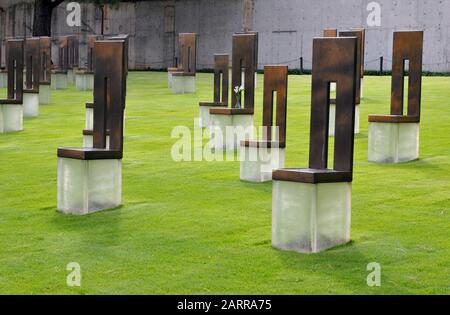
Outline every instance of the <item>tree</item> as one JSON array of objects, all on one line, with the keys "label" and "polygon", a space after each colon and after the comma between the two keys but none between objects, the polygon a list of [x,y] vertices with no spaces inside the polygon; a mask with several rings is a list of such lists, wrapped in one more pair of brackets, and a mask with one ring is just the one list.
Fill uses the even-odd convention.
[{"label": "tree", "polygon": [[[34,5],[33,33],[33,36],[51,36],[51,23],[53,10],[65,0],[35,0]],[[102,21],[103,19],[103,9],[104,5],[109,4],[117,4],[121,1],[119,0],[79,0],[79,2],[90,2],[94,4],[102,10]]]},{"label": "tree", "polygon": [[53,9],[54,9],[65,0],[35,0],[34,7],[33,32],[33,36],[51,36],[51,20]]}]

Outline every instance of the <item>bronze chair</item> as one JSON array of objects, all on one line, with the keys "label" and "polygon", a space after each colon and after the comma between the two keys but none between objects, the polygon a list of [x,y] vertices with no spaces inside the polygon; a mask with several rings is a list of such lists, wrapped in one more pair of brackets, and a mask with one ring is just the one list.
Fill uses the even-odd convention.
[{"label": "bronze chair", "polygon": [[0,132],[10,132],[23,130],[23,76],[24,42],[22,39],[11,39],[6,41],[7,78],[7,99],[0,99]]},{"label": "bronze chair", "polygon": [[[312,93],[309,168],[303,169],[282,169],[274,171],[273,179],[280,180],[295,181],[307,183],[323,183],[327,182],[352,181],[353,159],[354,127],[356,83],[357,79],[356,73],[357,63],[357,38],[353,37],[344,38],[315,38],[313,43]],[[336,117],[333,169],[328,169],[328,131],[330,98],[329,93],[330,82],[337,82]]]},{"label": "bronze chair", "polygon": [[[123,40],[103,40],[95,42],[94,49],[95,68],[94,89],[94,97],[93,148],[58,148],[58,209],[66,213],[85,214],[104,209],[118,207],[121,203],[121,193],[122,189],[121,178],[121,162],[123,155],[123,116],[125,104],[124,94],[126,78],[126,71],[124,67],[125,53],[125,45]],[[109,129],[109,146],[107,146],[107,133]]]},{"label": "bronze chair", "polygon": [[229,54],[214,54],[214,77],[213,102],[199,102],[200,110],[200,126],[204,128],[209,127],[210,121],[209,109],[215,107],[228,107],[229,81],[228,65],[229,63]]},{"label": "bronze chair", "polygon": [[[275,170],[272,175],[273,179],[272,190],[272,246],[279,249],[310,253],[320,252],[332,247],[350,242],[351,202],[353,164],[354,126],[356,81],[360,78],[356,76],[357,62],[357,37],[334,37],[332,38],[314,38],[313,43],[312,88],[309,164],[309,168],[300,169],[294,168],[286,168]],[[330,94],[330,82],[337,82],[336,123],[333,167],[328,169],[328,145]]]}]

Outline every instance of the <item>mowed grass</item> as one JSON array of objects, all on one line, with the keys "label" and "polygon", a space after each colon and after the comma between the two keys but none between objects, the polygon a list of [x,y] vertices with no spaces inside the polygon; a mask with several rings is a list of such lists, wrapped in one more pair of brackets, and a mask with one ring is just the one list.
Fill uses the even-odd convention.
[{"label": "mowed grass", "polygon": [[[389,113],[390,77],[366,77],[361,112],[361,133],[356,137],[352,205],[352,243],[322,253],[309,255],[277,250],[271,247],[271,183],[257,184],[241,182],[239,178],[239,162],[174,162],[171,157],[171,147],[178,139],[170,137],[174,126],[187,126],[192,129],[199,112],[198,102],[212,100],[212,74],[197,74],[197,94],[174,96],[167,87],[167,73],[130,72],[127,99],[125,147],[123,165],[123,207],[84,216],[65,215],[56,211],[57,179],[57,161],[56,150],[58,146],[81,146],[85,117],[84,102],[92,100],[92,92],[77,92],[73,86],[64,91],[52,91],[52,105],[41,106],[39,118],[25,119],[23,132],[0,135],[0,293],[41,294],[232,294],[450,294],[450,219],[450,78],[424,77],[419,161],[395,165],[372,164],[367,161],[367,115],[371,113]],[[286,167],[307,167],[309,142],[310,76],[289,76],[289,89]],[[82,287],[68,287],[66,264],[77,261],[81,266]],[[366,265],[377,261],[381,266],[381,287],[368,287]],[[263,75],[258,76],[255,123],[261,123]]]}]

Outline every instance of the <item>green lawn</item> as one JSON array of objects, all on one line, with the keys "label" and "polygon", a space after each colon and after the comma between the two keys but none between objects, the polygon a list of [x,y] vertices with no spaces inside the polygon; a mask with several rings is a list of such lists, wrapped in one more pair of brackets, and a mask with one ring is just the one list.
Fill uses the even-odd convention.
[{"label": "green lawn", "polygon": [[[309,255],[276,250],[271,247],[271,183],[257,184],[241,182],[239,178],[239,162],[173,162],[170,155],[172,144],[177,140],[171,138],[172,127],[179,125],[193,127],[193,118],[199,115],[198,102],[212,100],[212,74],[197,75],[197,94],[173,95],[167,87],[167,73],[130,72],[128,85],[125,148],[123,166],[123,207],[80,217],[60,214],[56,211],[57,173],[57,146],[81,146],[85,115],[84,103],[93,99],[90,92],[76,92],[72,85],[67,91],[53,91],[51,105],[41,106],[40,117],[24,120],[24,132],[0,135],[0,293],[73,294],[143,293],[148,294],[214,294],[218,293],[257,294],[416,294],[421,293],[450,294],[450,77],[425,77],[423,83],[420,161],[396,165],[379,165],[367,162],[367,115],[373,113],[389,113],[390,77],[365,77],[365,94],[361,106],[361,133],[356,137],[352,207],[352,243],[318,254]],[[309,139],[310,76],[289,76],[289,89],[286,167],[307,167]],[[77,261],[81,266],[82,287],[66,286],[66,264]],[[382,287],[368,287],[366,266],[370,262],[381,263]],[[262,75],[258,76],[255,123],[261,124]]]}]

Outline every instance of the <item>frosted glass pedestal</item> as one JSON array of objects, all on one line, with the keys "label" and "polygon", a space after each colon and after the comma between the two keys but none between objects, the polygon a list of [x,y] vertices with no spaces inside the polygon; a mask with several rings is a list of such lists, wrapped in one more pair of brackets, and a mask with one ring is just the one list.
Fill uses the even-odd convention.
[{"label": "frosted glass pedestal", "polygon": [[0,133],[12,132],[17,131],[23,131],[23,106],[20,104],[9,104],[7,105],[0,105]]},{"label": "frosted glass pedestal", "polygon": [[241,146],[240,151],[240,179],[244,181],[255,182],[264,182],[272,180],[272,171],[284,167],[285,157],[285,148],[266,148],[250,146]]},{"label": "frosted glass pedestal", "polygon": [[[93,135],[89,135],[83,134],[83,147],[86,148],[93,148]],[[109,149],[110,147],[110,138],[108,135],[106,138],[106,149]]]},{"label": "frosted glass pedestal", "polygon": [[88,130],[93,130],[94,118],[94,109],[91,107],[86,107],[86,114],[85,129]]},{"label": "frosted glass pedestal", "polygon": [[55,90],[64,89],[66,89],[68,84],[68,77],[66,73],[52,73],[51,76],[51,88]]},{"label": "frosted glass pedestal", "polygon": [[227,115],[214,114],[210,115],[211,121],[210,131],[211,137],[209,144],[210,148],[214,150],[234,150],[239,147],[242,140],[254,138],[253,114],[234,115]]},{"label": "frosted glass pedestal", "polygon": [[415,160],[419,159],[419,123],[395,123],[373,122],[369,122],[368,151],[368,159],[370,162],[385,163],[397,163]]},{"label": "frosted glass pedestal", "polygon": [[180,94],[195,93],[196,89],[195,76],[189,75],[173,75],[172,78],[172,84],[171,88],[173,93],[176,94]]},{"label": "frosted glass pedestal", "polygon": [[0,74],[0,88],[6,88],[7,86],[7,72],[5,71],[1,71]]},{"label": "frosted glass pedestal", "polygon": [[199,124],[200,128],[209,128],[211,124],[210,114],[209,112],[211,108],[215,108],[212,106],[199,106],[200,108],[200,115]]},{"label": "frosted glass pedestal", "polygon": [[121,205],[122,187],[122,169],[121,160],[117,159],[97,160],[82,160],[66,158],[58,158],[58,210],[64,213],[83,215],[97,211],[117,207]]},{"label": "frosted glass pedestal", "polygon": [[39,114],[39,93],[34,93],[24,92],[23,95],[23,116],[26,117],[37,117]]},{"label": "frosted glass pedestal", "polygon": [[324,183],[312,184],[306,183],[274,180],[272,191],[272,247],[284,250],[291,250],[303,253],[316,253],[346,243],[350,241],[351,205],[351,192],[352,186],[351,182]]},{"label": "frosted glass pedestal", "polygon": [[67,72],[67,83],[69,84],[73,84],[75,80],[74,71],[73,69],[68,69]]},{"label": "frosted glass pedestal", "polygon": [[172,72],[168,72],[168,88],[172,88],[173,77],[173,73]]},{"label": "frosted glass pedestal", "polygon": [[364,94],[364,78],[361,78],[360,83],[360,98],[363,98]]},{"label": "frosted glass pedestal", "polygon": [[[329,136],[333,136],[334,138],[335,130],[335,121],[336,105],[334,104],[330,104],[329,123]],[[360,105],[356,105],[355,108],[355,123],[354,132],[355,134],[359,134],[360,130]]]},{"label": "frosted glass pedestal", "polygon": [[51,100],[51,93],[50,84],[40,84],[39,87],[39,104],[47,105],[50,104]]},{"label": "frosted glass pedestal", "polygon": [[79,91],[88,91],[93,90],[94,84],[94,74],[92,73],[76,73],[75,78],[76,89]]},{"label": "frosted glass pedestal", "polygon": [[[211,120],[210,109],[221,107],[219,106],[212,106],[202,105],[198,107],[200,108],[200,113],[199,124],[200,128],[210,128],[211,124]],[[228,106],[224,105],[222,106],[225,108]]]}]

